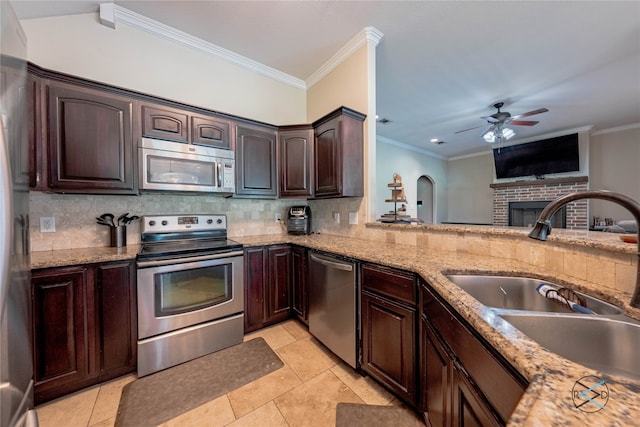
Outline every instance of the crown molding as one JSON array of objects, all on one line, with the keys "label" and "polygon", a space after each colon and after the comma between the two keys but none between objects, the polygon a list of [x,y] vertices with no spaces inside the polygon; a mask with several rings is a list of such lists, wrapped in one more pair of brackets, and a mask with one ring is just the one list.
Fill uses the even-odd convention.
[{"label": "crown molding", "polygon": [[135,28],[165,39],[227,61],[242,67],[295,87],[306,89],[306,83],[302,80],[253,60],[196,37],[112,3],[100,4],[99,16],[101,24],[116,29],[116,24],[121,22]]},{"label": "crown molding", "polygon": [[591,131],[591,135],[597,136],[600,135],[619,132],[633,129],[640,128],[640,123],[634,123],[636,124],[632,124],[626,125],[610,128],[599,130],[592,132]]},{"label": "crown molding", "polygon": [[400,142],[380,135],[376,135],[376,140],[387,144],[396,146],[402,148],[406,150],[411,151],[437,159],[443,160],[447,160],[447,158],[441,155],[436,154],[432,152],[413,145]]},{"label": "crown molding", "polygon": [[312,87],[339,65],[347,59],[361,47],[369,43],[374,47],[376,47],[382,39],[384,34],[374,27],[370,26],[364,28],[358,33],[327,61],[306,80],[306,84],[307,88]]}]

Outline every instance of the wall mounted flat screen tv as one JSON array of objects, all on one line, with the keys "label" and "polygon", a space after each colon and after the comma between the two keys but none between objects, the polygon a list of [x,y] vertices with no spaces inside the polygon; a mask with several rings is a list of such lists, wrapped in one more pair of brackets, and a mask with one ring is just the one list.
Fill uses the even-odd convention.
[{"label": "wall mounted flat screen tv", "polygon": [[496,179],[531,176],[539,177],[543,175],[576,171],[580,171],[578,133],[522,144],[493,149],[496,173]]}]

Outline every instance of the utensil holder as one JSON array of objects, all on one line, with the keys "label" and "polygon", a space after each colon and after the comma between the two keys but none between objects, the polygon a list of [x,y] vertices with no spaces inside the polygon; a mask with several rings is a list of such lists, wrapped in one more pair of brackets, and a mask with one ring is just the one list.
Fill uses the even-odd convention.
[{"label": "utensil holder", "polygon": [[120,226],[110,227],[110,239],[111,247],[119,247],[126,246],[126,226],[122,225]]}]

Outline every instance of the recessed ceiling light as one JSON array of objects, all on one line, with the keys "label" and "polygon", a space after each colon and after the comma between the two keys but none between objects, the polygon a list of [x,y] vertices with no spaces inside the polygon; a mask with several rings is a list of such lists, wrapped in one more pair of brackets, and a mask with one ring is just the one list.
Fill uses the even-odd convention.
[{"label": "recessed ceiling light", "polygon": [[444,144],[447,142],[437,139],[439,138],[433,138],[429,140],[431,141],[430,142],[436,145],[439,145]]},{"label": "recessed ceiling light", "polygon": [[434,138],[430,139],[430,142],[434,143],[438,142],[438,138]]},{"label": "recessed ceiling light", "polygon": [[376,120],[377,122],[382,124],[386,124],[392,122],[388,119],[383,117],[382,118],[378,118],[377,116]]}]

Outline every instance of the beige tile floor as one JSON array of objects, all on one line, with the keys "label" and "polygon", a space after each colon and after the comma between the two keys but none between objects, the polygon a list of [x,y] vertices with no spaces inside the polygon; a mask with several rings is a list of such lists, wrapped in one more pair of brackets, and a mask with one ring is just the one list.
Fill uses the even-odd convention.
[{"label": "beige tile floor", "polygon": [[[263,337],[284,363],[282,368],[196,408],[165,423],[161,427],[210,427],[219,426],[242,427],[274,427],[335,426],[336,405],[340,402],[404,406],[382,387],[370,378],[361,376],[349,366],[345,364],[308,333],[307,327],[294,319],[245,335],[245,341],[257,337]],[[36,407],[41,427],[105,427],[114,425],[122,387],[136,379],[136,375],[128,375]],[[418,425],[418,417],[414,417]]]}]

